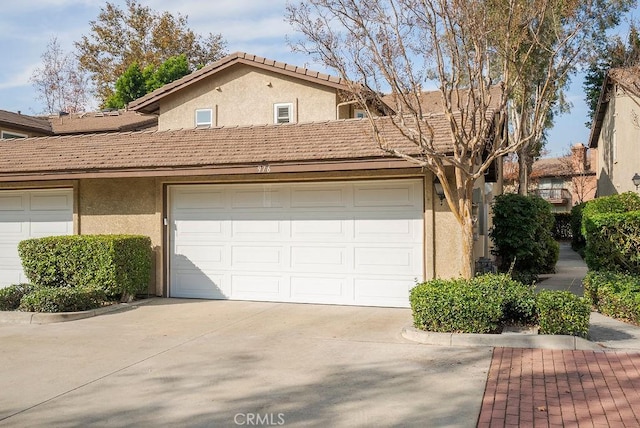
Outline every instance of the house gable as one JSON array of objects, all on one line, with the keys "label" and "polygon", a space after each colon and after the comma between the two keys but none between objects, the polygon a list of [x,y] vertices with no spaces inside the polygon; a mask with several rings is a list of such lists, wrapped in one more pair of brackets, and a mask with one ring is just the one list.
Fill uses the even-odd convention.
[{"label": "house gable", "polygon": [[242,63],[237,63],[196,81],[178,91],[166,95],[159,102],[159,130],[188,129],[196,127],[196,110],[211,110],[211,127],[222,126],[238,126],[272,124],[276,123],[274,108],[278,105],[290,105],[290,122],[297,123],[336,119],[336,109],[339,101],[336,89],[322,84]]},{"label": "house gable", "polygon": [[196,127],[195,114],[196,109],[206,109],[212,112],[212,126],[226,126],[264,124],[274,124],[274,105],[279,103],[294,104],[291,110],[292,122],[305,122],[336,119],[341,92],[349,89],[342,79],[316,72],[303,68],[241,52],[237,52],[162,87],[130,103],[129,109],[143,113],[159,114],[159,130],[187,129]]}]

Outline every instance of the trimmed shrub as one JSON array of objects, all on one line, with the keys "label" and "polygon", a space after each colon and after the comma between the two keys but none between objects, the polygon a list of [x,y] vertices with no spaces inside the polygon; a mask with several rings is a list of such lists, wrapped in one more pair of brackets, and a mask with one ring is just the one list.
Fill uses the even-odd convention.
[{"label": "trimmed shrub", "polygon": [[586,241],[582,232],[582,224],[583,210],[586,204],[587,203],[583,203],[573,206],[571,212],[571,220],[570,220],[572,235],[571,241],[571,245],[572,249],[580,254],[584,259],[584,250],[586,245]]},{"label": "trimmed shrub", "polygon": [[33,284],[45,287],[94,287],[102,289],[110,299],[124,298],[145,291],[149,283],[151,266],[151,243],[149,237],[130,235],[71,235],[31,239],[20,242],[18,248],[25,274]]},{"label": "trimmed shrub", "polygon": [[559,245],[553,238],[552,232],[555,224],[555,220],[549,203],[537,196],[525,196],[514,194],[504,194],[496,197],[493,209],[494,216],[492,229],[490,235],[495,245],[494,254],[498,255],[498,269],[502,272],[510,272],[513,263],[513,277],[529,284],[536,280],[538,274],[552,272],[558,259],[559,251]]},{"label": "trimmed shrub", "polygon": [[506,322],[527,324],[535,320],[535,296],[532,288],[513,280],[506,274],[487,274],[469,280],[459,279],[446,280],[436,279],[418,285],[411,290],[410,299],[415,327],[423,330],[439,332],[489,333],[497,333]]},{"label": "trimmed shrub", "polygon": [[42,287],[24,296],[21,300],[19,310],[29,312],[44,312],[49,313],[70,312],[83,311],[101,307],[106,298],[104,290],[96,288],[86,287]]},{"label": "trimmed shrub", "polygon": [[583,282],[584,285],[585,297],[588,303],[602,314],[627,321],[636,324],[640,324],[640,276],[631,275],[626,273],[606,271],[589,271]]},{"label": "trimmed shrub", "polygon": [[462,279],[455,280],[434,280],[423,283],[412,289],[410,293],[410,299],[414,321],[414,326],[419,329],[437,332],[494,333],[499,330],[499,322],[502,317],[502,299],[497,290],[489,288],[471,286],[469,282]]},{"label": "trimmed shrub", "polygon": [[536,297],[536,303],[538,316],[538,320],[541,334],[557,334],[570,335],[582,337],[587,337],[589,328],[590,307],[584,298],[579,297],[568,291],[561,291],[541,290]]},{"label": "trimmed shrub", "polygon": [[33,291],[35,287],[29,284],[16,284],[0,289],[0,311],[13,311],[17,309],[23,296]]},{"label": "trimmed shrub", "polygon": [[604,270],[625,271],[640,274],[640,210],[623,213],[592,214],[583,216],[583,229],[586,237],[585,260],[590,270]]}]

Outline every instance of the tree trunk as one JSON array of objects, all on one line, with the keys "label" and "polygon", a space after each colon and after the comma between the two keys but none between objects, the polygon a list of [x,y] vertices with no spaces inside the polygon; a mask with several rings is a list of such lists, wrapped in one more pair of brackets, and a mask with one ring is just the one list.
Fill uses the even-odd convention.
[{"label": "tree trunk", "polygon": [[530,154],[527,145],[523,146],[517,153],[518,157],[518,194],[526,196],[528,193],[530,172],[532,163]]},{"label": "tree trunk", "polygon": [[474,244],[473,222],[472,211],[472,194],[466,200],[462,202],[462,222],[461,227],[462,237],[462,249],[461,272],[461,276],[468,279],[473,278],[475,269]]}]

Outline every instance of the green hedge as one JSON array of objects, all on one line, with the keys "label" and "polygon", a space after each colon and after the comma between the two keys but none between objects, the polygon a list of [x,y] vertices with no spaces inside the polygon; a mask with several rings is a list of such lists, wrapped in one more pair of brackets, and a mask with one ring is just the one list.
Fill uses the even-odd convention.
[{"label": "green hedge", "polygon": [[592,214],[583,216],[583,226],[586,239],[585,260],[590,270],[621,270],[640,274],[640,211],[634,211],[623,213]]},{"label": "green hedge", "polygon": [[445,280],[437,279],[425,282],[414,287],[409,294],[415,327],[423,330],[439,332],[498,333],[502,325],[508,321],[524,323],[530,323],[535,317],[535,300],[532,288],[512,280],[507,274],[488,274],[468,280],[461,279]]},{"label": "green hedge", "polygon": [[101,307],[106,298],[105,290],[89,287],[42,287],[24,296],[21,300],[18,310],[29,312],[44,312],[49,313],[70,312],[83,311]]},{"label": "green hedge", "polygon": [[540,334],[551,334],[570,335],[582,337],[587,337],[589,328],[590,307],[586,300],[567,291],[561,291],[541,290],[536,297],[536,303],[540,330]]},{"label": "green hedge", "polygon": [[553,272],[559,255],[559,246],[552,236],[555,225],[555,219],[549,203],[537,196],[525,196],[514,194],[504,194],[496,197],[493,208],[493,225],[490,235],[495,245],[493,252],[497,255],[499,272],[510,272],[513,264],[513,277],[528,283],[534,282],[538,274]]},{"label": "green hedge", "polygon": [[45,287],[96,287],[104,290],[109,299],[118,299],[144,292],[148,286],[151,272],[151,243],[148,237],[133,235],[71,235],[31,239],[20,242],[18,248],[25,274],[32,284]]},{"label": "green hedge", "polygon": [[29,284],[14,284],[0,289],[0,311],[13,311],[19,308],[21,299],[27,294],[33,291],[35,287]]},{"label": "green hedge", "polygon": [[620,272],[602,271],[589,271],[583,281],[585,296],[589,304],[602,314],[634,323],[635,324],[640,324],[640,276]]}]

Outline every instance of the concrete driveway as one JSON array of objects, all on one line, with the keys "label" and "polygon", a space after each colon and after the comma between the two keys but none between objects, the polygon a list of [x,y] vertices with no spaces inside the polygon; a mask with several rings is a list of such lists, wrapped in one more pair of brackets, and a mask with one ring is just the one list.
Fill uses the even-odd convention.
[{"label": "concrete driveway", "polygon": [[402,309],[245,302],[157,299],[133,309],[66,323],[42,325],[0,324],[0,426],[47,426],[64,427],[87,426],[308,426],[313,427],[368,426],[473,427],[477,422],[491,358],[491,348],[452,348],[434,347],[408,342],[399,335],[402,327],[411,323],[410,310]]}]

